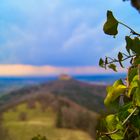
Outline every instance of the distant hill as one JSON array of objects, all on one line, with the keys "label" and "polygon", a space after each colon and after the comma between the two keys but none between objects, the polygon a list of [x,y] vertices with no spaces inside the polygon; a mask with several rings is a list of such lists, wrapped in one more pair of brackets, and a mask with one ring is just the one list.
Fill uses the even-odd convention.
[{"label": "distant hill", "polygon": [[1,109],[6,108],[4,107],[9,106],[12,104],[10,103],[15,104],[17,103],[33,97],[37,94],[46,94],[50,93],[54,95],[59,96],[65,97],[78,104],[85,107],[90,110],[97,112],[102,112],[100,111],[104,110],[103,99],[105,95],[106,87],[107,86],[102,85],[90,84],[79,81],[72,79],[66,80],[58,79],[60,80],[52,81],[38,85],[33,86],[29,86],[13,91],[3,95],[0,98],[0,105]]},{"label": "distant hill", "polygon": [[[95,137],[95,129],[98,119],[99,115],[105,108],[103,104],[103,98],[104,100],[106,86],[102,85],[90,84],[75,80],[76,79],[68,78],[63,76],[57,80],[48,82],[42,84],[36,85],[32,85],[4,94],[0,98],[0,109],[2,113],[3,118],[2,123],[8,131],[13,140],[22,140],[17,138],[21,136],[25,128],[28,132],[30,134],[26,136],[26,132],[25,131],[23,139],[26,140],[27,137],[31,135],[32,136],[38,132],[44,136],[48,131],[49,140],[54,140],[56,136],[61,137],[60,140],[65,140],[62,135],[59,135],[65,133],[69,135],[68,139],[70,139],[70,133],[74,136],[73,139],[78,140],[83,140],[82,138],[89,140],[91,140],[91,138],[85,134],[77,131],[77,130],[84,131],[92,136],[93,140]],[[50,119],[56,124],[48,127],[46,118],[48,112],[45,111],[49,108],[51,108],[55,114],[55,115],[52,117],[56,119]],[[35,125],[39,125],[36,131],[33,126]],[[36,104],[39,104],[39,110],[36,110],[37,106]],[[30,132],[30,128],[34,130]],[[71,131],[75,130],[75,134]],[[81,139],[79,135],[83,135]],[[42,112],[40,117],[40,112]]]}]

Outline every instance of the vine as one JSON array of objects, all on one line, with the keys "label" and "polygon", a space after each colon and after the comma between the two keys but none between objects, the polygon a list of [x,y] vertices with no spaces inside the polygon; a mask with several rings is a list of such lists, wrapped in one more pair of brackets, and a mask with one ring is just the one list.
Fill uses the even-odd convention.
[{"label": "vine", "polygon": [[107,89],[107,95],[104,101],[104,104],[108,107],[113,108],[113,113],[112,113],[108,115],[100,121],[100,123],[97,129],[97,140],[139,140],[140,138],[140,34],[138,33],[127,25],[117,20],[114,16],[112,12],[113,11],[107,11],[107,20],[104,25],[103,29],[105,34],[113,36],[116,36],[118,33],[118,26],[120,25],[126,28],[130,31],[129,35],[125,37],[126,46],[125,46],[127,54],[126,54],[122,52],[118,52],[118,54],[117,58],[105,57],[105,59],[100,58],[99,65],[104,68],[109,68],[117,72],[117,68],[116,63],[119,63],[122,68],[124,68],[123,61],[129,60],[130,64],[130,66],[128,70],[126,81],[124,81],[121,79],[117,80],[112,86],[108,86]]}]

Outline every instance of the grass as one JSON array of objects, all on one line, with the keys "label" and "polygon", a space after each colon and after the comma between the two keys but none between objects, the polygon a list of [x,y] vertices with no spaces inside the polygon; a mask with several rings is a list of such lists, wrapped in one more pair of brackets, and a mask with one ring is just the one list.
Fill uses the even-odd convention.
[{"label": "grass", "polygon": [[[47,108],[44,112],[42,111],[39,103],[36,103],[36,107],[33,109],[29,109],[25,103],[23,103],[14,108],[15,109],[10,109],[6,112],[3,115],[3,126],[8,130],[10,138],[10,140],[31,140],[32,138],[33,137],[39,134],[48,138],[48,140],[92,140],[92,139],[88,134],[84,132],[79,130],[63,129],[59,129],[55,127],[55,123],[56,115],[54,111],[50,108]],[[21,113],[22,113],[26,114],[24,120],[20,120],[22,119],[19,117]]]}]

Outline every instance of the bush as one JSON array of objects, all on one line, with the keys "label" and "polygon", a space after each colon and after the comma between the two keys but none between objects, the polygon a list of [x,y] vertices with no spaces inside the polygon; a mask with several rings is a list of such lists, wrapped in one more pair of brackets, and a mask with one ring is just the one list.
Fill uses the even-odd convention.
[{"label": "bush", "polygon": [[22,121],[26,121],[27,119],[27,113],[25,112],[21,112],[19,115],[19,120]]},{"label": "bush", "polygon": [[57,114],[56,123],[56,127],[61,128],[63,127],[63,117],[62,119],[63,115],[62,117],[62,112],[61,108],[59,108]]},{"label": "bush", "polygon": [[29,109],[35,109],[36,107],[36,103],[34,99],[30,99],[29,101],[28,99],[27,106]]}]

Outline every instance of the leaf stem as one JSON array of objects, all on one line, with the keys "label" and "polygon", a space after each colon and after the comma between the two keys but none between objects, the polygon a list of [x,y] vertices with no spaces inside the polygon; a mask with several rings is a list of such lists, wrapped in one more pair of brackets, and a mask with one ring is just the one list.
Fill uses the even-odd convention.
[{"label": "leaf stem", "polygon": [[126,55],[124,56],[128,57],[128,55],[124,53],[121,54]]},{"label": "leaf stem", "polygon": [[128,120],[135,112],[137,110],[137,106],[129,115],[123,122],[122,125],[124,125]]},{"label": "leaf stem", "polygon": [[135,35],[140,36],[140,34],[133,30],[132,28],[125,24],[119,21],[119,25],[120,24],[124,26],[130,30],[133,35]]},{"label": "leaf stem", "polygon": [[106,57],[108,56],[105,57],[113,61],[114,59],[110,57]]}]

